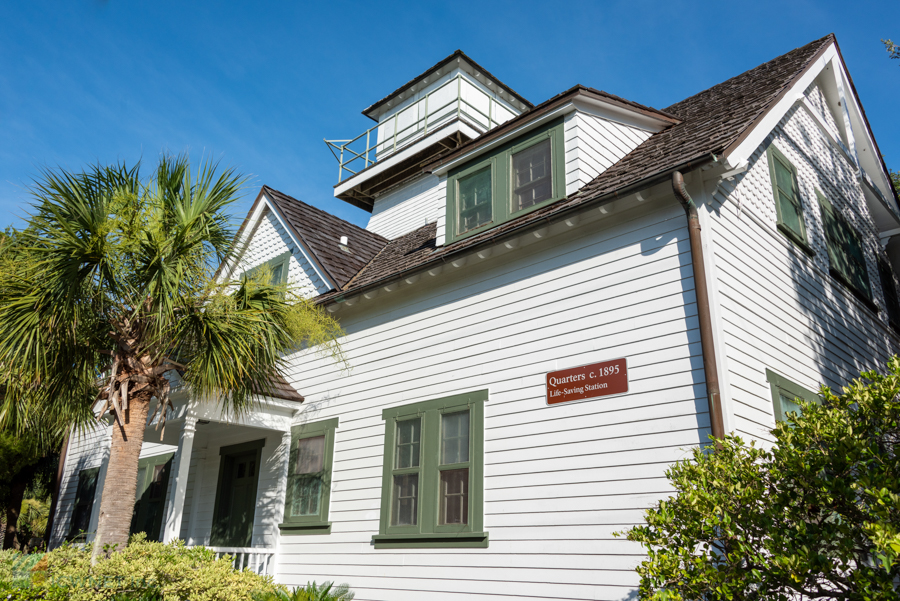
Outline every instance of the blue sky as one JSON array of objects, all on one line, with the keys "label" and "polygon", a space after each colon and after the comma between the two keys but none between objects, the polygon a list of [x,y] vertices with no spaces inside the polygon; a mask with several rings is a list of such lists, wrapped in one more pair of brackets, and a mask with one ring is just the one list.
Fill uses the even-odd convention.
[{"label": "blue sky", "polygon": [[195,160],[209,156],[250,176],[245,198],[233,208],[235,219],[242,219],[263,183],[364,226],[369,215],[332,197],[338,167],[322,138],[352,138],[372,124],[360,111],[459,47],[535,105],[580,82],[660,109],[829,32],[835,32],[888,166],[900,170],[900,61],[889,61],[879,38],[900,39],[900,2],[793,1],[728,3],[614,1],[376,2],[206,2],[62,0],[55,2],[31,0],[0,3],[0,226],[21,224],[29,204],[28,184],[43,166],[77,170],[90,163],[143,160],[150,168],[161,151],[189,152]]}]

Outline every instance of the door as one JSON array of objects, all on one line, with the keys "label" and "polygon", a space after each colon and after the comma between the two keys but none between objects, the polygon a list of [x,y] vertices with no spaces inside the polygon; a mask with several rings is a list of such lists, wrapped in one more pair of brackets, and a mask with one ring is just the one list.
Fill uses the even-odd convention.
[{"label": "door", "polygon": [[250,547],[254,520],[260,460],[262,443],[256,449],[246,447],[255,443],[247,443],[243,445],[235,445],[235,449],[227,452],[227,447],[221,450],[220,472],[215,504],[211,542],[212,546],[239,547]]},{"label": "door", "polygon": [[138,465],[138,473],[135,504],[130,530],[131,535],[142,531],[147,535],[147,539],[153,541],[161,541],[161,528],[165,506],[169,477],[173,453],[141,459]]}]

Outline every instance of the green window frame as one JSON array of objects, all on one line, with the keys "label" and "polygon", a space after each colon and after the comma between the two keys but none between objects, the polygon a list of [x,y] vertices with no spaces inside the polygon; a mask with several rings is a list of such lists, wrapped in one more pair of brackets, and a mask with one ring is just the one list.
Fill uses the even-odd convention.
[{"label": "green window frame", "polygon": [[292,254],[289,250],[263,263],[245,271],[243,275],[250,279],[267,267],[271,274],[269,284],[277,286],[282,286],[287,283],[289,267],[289,260]]},{"label": "green window frame", "polygon": [[483,529],[483,488],[484,404],[488,398],[487,389],[386,409],[381,413],[385,423],[385,437],[382,492],[379,534],[373,537],[374,548],[487,548],[489,536]]},{"label": "green window frame", "polygon": [[66,537],[66,541],[85,542],[91,518],[100,468],[96,467],[80,470],[78,477],[78,483],[75,500],[70,517],[68,533]]},{"label": "green window frame", "polygon": [[821,398],[818,394],[807,389],[776,373],[770,369],[766,369],[766,376],[771,390],[775,421],[785,421],[787,412],[799,413],[800,407],[794,400],[799,399],[810,402],[821,403]]},{"label": "green window frame", "polygon": [[874,310],[879,311],[872,301],[872,294],[864,249],[859,235],[844,216],[822,193],[816,190],[822,213],[831,274]]},{"label": "green window frame", "polygon": [[298,425],[291,428],[291,441],[285,498],[284,521],[279,526],[282,534],[293,535],[330,534],[329,511],[333,461],[335,431],[339,425],[339,417],[326,420]]},{"label": "green window frame", "polygon": [[796,169],[783,153],[776,148],[774,144],[770,144],[767,153],[769,169],[776,208],[777,222],[777,229],[806,253],[811,256],[815,254],[808,241],[802,200],[800,194],[799,180]]},{"label": "green window frame", "polygon": [[887,260],[880,258],[877,261],[878,265],[880,281],[884,297],[887,314],[890,325],[896,330],[900,329],[900,298],[898,295],[893,270]]},{"label": "green window frame", "polygon": [[[538,209],[565,197],[565,171],[564,122],[562,116],[533,131],[527,133],[468,163],[450,171],[448,176],[446,217],[447,229],[446,236],[448,244],[479,233],[511,219]],[[461,220],[461,210],[474,217],[474,225],[467,228]],[[541,145],[549,145],[549,167],[539,152]],[[516,201],[517,192],[523,196],[532,193],[532,200]],[[528,179],[516,182],[516,175],[524,176],[527,171]],[[485,182],[486,177],[490,178],[489,187]],[[484,213],[489,206],[490,214]],[[463,202],[470,206],[459,206]]]}]

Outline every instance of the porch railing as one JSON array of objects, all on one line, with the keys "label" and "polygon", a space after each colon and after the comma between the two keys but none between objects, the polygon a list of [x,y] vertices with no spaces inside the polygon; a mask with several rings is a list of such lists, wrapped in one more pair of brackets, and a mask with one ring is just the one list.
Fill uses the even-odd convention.
[{"label": "porch railing", "polygon": [[249,569],[254,572],[261,575],[274,575],[274,563],[275,549],[261,548],[220,547],[207,547],[216,553],[216,557],[220,558],[226,555],[233,557],[233,566],[237,569]]},{"label": "porch railing", "polygon": [[[413,104],[395,113],[393,117],[376,125],[351,140],[324,140],[339,163],[339,183],[380,160],[408,146],[437,128],[452,121],[465,119],[470,126],[482,133],[500,123],[493,115],[496,103],[491,95],[485,93],[471,84],[459,74]],[[487,99],[487,114],[463,97],[462,85],[464,81],[481,97]],[[433,98],[440,92],[453,85],[457,87],[455,96],[437,107]],[[417,118],[411,124],[402,126],[410,113],[414,113]],[[344,170],[349,174],[344,176]]]}]

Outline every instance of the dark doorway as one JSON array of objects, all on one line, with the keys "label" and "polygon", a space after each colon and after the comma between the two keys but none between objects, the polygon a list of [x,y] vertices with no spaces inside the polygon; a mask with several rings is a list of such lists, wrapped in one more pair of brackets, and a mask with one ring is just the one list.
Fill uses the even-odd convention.
[{"label": "dark doorway", "polygon": [[261,450],[265,443],[266,439],[220,448],[221,457],[210,545],[230,547],[250,547],[251,543],[261,456]]}]

